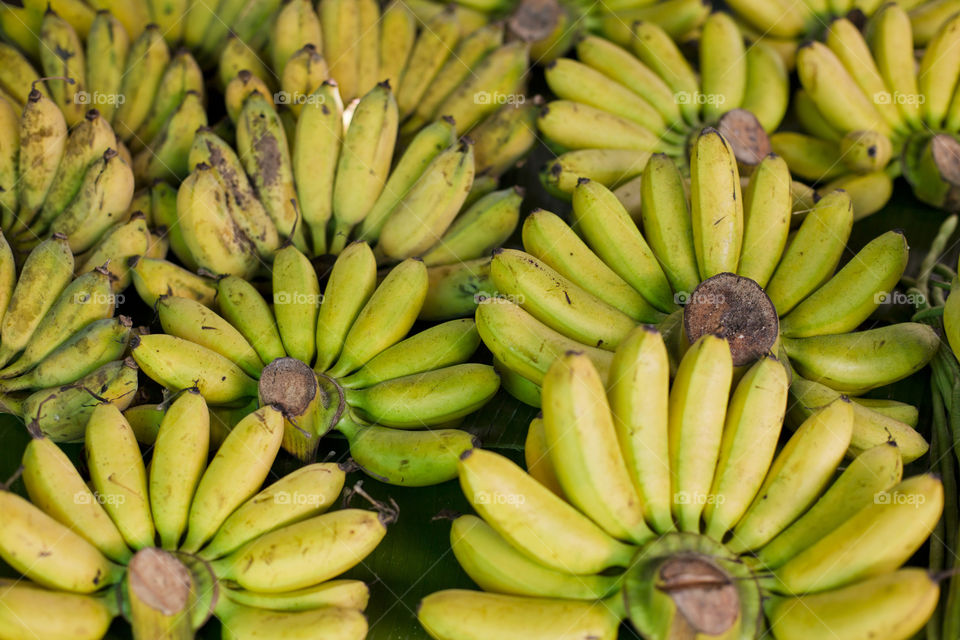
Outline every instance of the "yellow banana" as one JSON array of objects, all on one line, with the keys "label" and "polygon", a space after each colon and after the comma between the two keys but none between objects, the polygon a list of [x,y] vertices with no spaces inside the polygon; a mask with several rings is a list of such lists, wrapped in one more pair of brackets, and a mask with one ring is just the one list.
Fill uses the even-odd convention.
[{"label": "yellow banana", "polygon": [[45,12],[39,37],[41,42],[40,57],[48,88],[53,99],[61,109],[69,126],[74,126],[82,120],[85,108],[82,100],[78,99],[86,90],[84,51],[78,34],[75,28],[51,9]]},{"label": "yellow banana", "polygon": [[701,93],[708,98],[703,107],[703,118],[707,121],[715,121],[723,113],[740,107],[744,97],[748,81],[747,51],[741,31],[728,13],[715,12],[703,23],[700,39],[700,59]]},{"label": "yellow banana", "polygon": [[[124,141],[130,140],[148,117],[164,72],[170,61],[169,49],[157,25],[149,25],[141,34],[135,35],[127,57],[127,65],[120,88],[120,94],[124,96],[124,100],[118,104],[113,121],[118,137]],[[122,15],[115,15],[123,22]]]},{"label": "yellow banana", "polygon": [[340,607],[361,611],[366,608],[369,597],[369,589],[365,583],[359,580],[339,579],[330,581],[301,590],[279,594],[266,594],[230,588],[222,586],[224,596],[233,602],[252,607],[274,611],[293,611],[310,610],[327,607]]},{"label": "yellow banana", "polygon": [[372,294],[376,286],[376,263],[372,252],[366,243],[352,243],[340,254],[334,264],[323,295],[317,320],[315,341],[317,354],[315,369],[319,371],[326,371],[335,362],[340,353],[345,337],[361,310]]},{"label": "yellow banana", "polygon": [[742,190],[744,219],[743,240],[737,274],[751,279],[764,288],[774,272],[786,246],[792,215],[791,175],[786,162],[778,156],[770,155],[763,159],[754,171],[746,188]]},{"label": "yellow banana", "polygon": [[489,275],[491,258],[487,257],[460,263],[428,268],[428,290],[419,314],[420,320],[444,320],[473,315],[481,295],[492,291]]},{"label": "yellow banana", "polygon": [[700,85],[693,70],[680,51],[677,45],[666,31],[653,22],[639,22],[632,27],[635,36],[631,41],[633,51],[641,61],[662,78],[674,94],[674,98],[679,104],[679,109],[688,125],[695,126],[700,122],[699,101]]},{"label": "yellow banana", "polygon": [[781,123],[787,111],[790,101],[789,88],[790,88],[788,71],[782,59],[774,49],[762,42],[753,42],[746,52],[747,78],[743,96],[740,107],[754,115],[766,132],[775,131]]},{"label": "yellow banana", "polygon": [[20,122],[19,137],[20,141],[18,182],[19,202],[18,225],[29,225],[40,210],[47,195],[52,186],[66,145],[67,135],[67,123],[59,107],[39,90],[34,88],[28,95]]},{"label": "yellow banana", "polygon": [[98,11],[91,25],[86,42],[86,84],[92,101],[106,122],[111,123],[120,101],[121,90],[130,46],[130,37],[120,21],[109,11]]},{"label": "yellow banana", "polygon": [[721,273],[735,271],[739,262],[743,232],[743,204],[735,157],[729,144],[715,129],[707,129],[697,137],[690,161],[691,181],[691,215],[693,236],[700,276],[705,279]]},{"label": "yellow banana", "polygon": [[311,94],[325,81],[329,79],[329,70],[325,60],[314,45],[308,44],[296,51],[283,68],[283,72],[280,80],[281,91],[278,95],[284,100],[293,116],[299,117],[305,103],[309,102]]},{"label": "yellow banana", "polygon": [[332,213],[335,178],[343,133],[342,117],[343,107],[336,84],[327,81],[311,94],[298,117],[292,155],[292,166],[304,223],[310,228],[314,254],[322,254],[327,252],[326,227]]},{"label": "yellow banana", "polygon": [[379,27],[380,32],[379,61],[380,79],[388,83],[396,94],[401,89],[401,78],[415,44],[417,27],[414,16],[403,2],[396,1],[390,3],[383,9]]},{"label": "yellow banana", "polygon": [[575,102],[563,100],[557,100],[549,103],[540,110],[537,121],[537,127],[547,140],[563,149],[586,149],[591,148],[614,149],[628,149],[637,151],[654,152],[660,151],[663,145],[658,135],[653,133],[643,126],[602,109]]},{"label": "yellow banana", "polygon": [[155,306],[161,295],[174,295],[196,300],[207,306],[213,306],[216,290],[210,281],[166,260],[143,257],[135,257],[130,260],[133,283],[138,294],[145,303],[151,307]]},{"label": "yellow banana", "polygon": [[414,112],[427,91],[428,87],[452,53],[460,36],[460,26],[453,11],[446,10],[439,13],[428,21],[420,32],[412,49],[396,93],[400,119],[405,119]]},{"label": "yellow banana", "polygon": [[235,605],[229,607],[227,602],[218,606],[217,614],[224,624],[224,640],[239,640],[256,637],[271,637],[277,640],[306,640],[319,634],[330,640],[361,640],[366,637],[368,626],[366,619],[361,612],[354,609],[335,606],[326,606],[304,611],[285,612]]},{"label": "yellow banana", "polygon": [[320,287],[316,272],[311,262],[306,256],[293,246],[287,246],[276,254],[272,268],[273,278],[273,307],[280,335],[287,354],[305,363],[313,362],[316,351],[315,342],[317,331],[317,318],[320,301]]},{"label": "yellow banana", "polygon": [[12,582],[0,585],[0,601],[4,605],[0,609],[0,636],[12,638],[33,637],[51,640],[97,640],[104,637],[115,615],[108,598],[81,595],[43,589],[25,581]]},{"label": "yellow banana", "polygon": [[[918,88],[916,59],[913,54],[913,36],[909,18],[904,8],[892,3],[885,5],[872,16],[866,28],[868,41],[875,60],[889,92],[884,99],[895,103],[903,119],[912,130],[922,129],[921,105],[922,98]],[[872,126],[862,126],[855,129],[874,129],[888,135],[890,131]]]},{"label": "yellow banana", "polygon": [[336,78],[343,101],[347,104],[359,94],[359,57],[358,42],[360,34],[359,0],[320,0],[317,8],[322,29],[323,54],[328,63],[331,77]]},{"label": "yellow banana", "polygon": [[271,55],[270,60],[273,69],[279,72],[284,69],[289,59],[304,45],[311,44],[318,48],[322,47],[322,33],[321,24],[318,16],[309,0],[296,0],[285,5],[276,15],[272,28],[272,36],[270,40]]},{"label": "yellow banana", "polygon": [[[186,97],[192,92],[202,98],[204,89],[204,82],[202,72],[192,55],[185,51],[178,51],[172,58],[159,83],[150,112],[131,143],[135,151],[147,145],[154,146],[154,138],[159,135],[166,129],[171,129],[171,125],[166,122],[181,106]],[[187,131],[186,135],[194,132]]]},{"label": "yellow banana", "polygon": [[228,276],[219,280],[217,284],[217,302],[220,312],[230,325],[236,328],[256,351],[262,363],[266,364],[286,355],[273,313],[268,304],[252,284],[236,276]]}]

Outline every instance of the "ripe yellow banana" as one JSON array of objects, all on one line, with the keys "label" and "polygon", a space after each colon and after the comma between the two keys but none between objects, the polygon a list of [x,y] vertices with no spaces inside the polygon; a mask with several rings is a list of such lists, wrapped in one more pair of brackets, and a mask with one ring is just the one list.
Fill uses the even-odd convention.
[{"label": "ripe yellow banana", "polygon": [[323,56],[328,62],[331,77],[336,78],[344,102],[348,103],[359,94],[358,85],[359,66],[358,62],[359,16],[359,4],[357,0],[320,0],[317,9],[322,29]]},{"label": "ripe yellow banana", "polygon": [[[113,293],[119,293],[127,289],[133,281],[128,262],[133,257],[147,254],[153,248],[163,249],[162,253],[166,254],[165,241],[158,241],[152,236],[143,213],[135,211],[127,222],[116,224],[105,233],[94,247],[76,258],[77,267],[76,272],[81,275],[96,271],[103,273],[107,277]],[[163,255],[158,254],[149,256],[162,259]]]},{"label": "ripe yellow banana", "polygon": [[56,176],[56,172],[65,149],[67,137],[67,123],[62,112],[54,102],[38,89],[34,88],[28,94],[20,122],[19,135],[20,144],[18,176],[19,207],[18,224],[29,225],[40,210]]},{"label": "ripe yellow banana", "polygon": [[654,22],[640,22],[633,26],[634,37],[630,43],[636,56],[663,80],[672,91],[674,98],[679,104],[679,110],[688,125],[695,126],[700,122],[699,103],[700,84],[693,70],[670,35]]},{"label": "ripe yellow banana", "polygon": [[0,583],[0,602],[4,603],[0,611],[0,636],[7,638],[43,638],[49,640],[100,640],[107,632],[115,613],[109,598],[82,595],[44,589],[25,581]]},{"label": "ripe yellow banana", "polygon": [[770,132],[775,131],[781,123],[787,111],[790,101],[789,91],[790,87],[788,70],[779,54],[771,47],[762,42],[753,42],[746,52],[747,78],[743,96],[740,107],[754,115],[765,131]]},{"label": "ripe yellow banana", "polygon": [[174,295],[196,300],[207,306],[213,306],[216,290],[209,280],[166,260],[146,257],[133,257],[130,261],[133,283],[138,294],[147,305],[154,307],[161,295]]},{"label": "ripe yellow banana", "polygon": [[557,100],[549,103],[540,110],[537,121],[537,128],[552,144],[564,150],[593,148],[610,149],[624,149],[647,152],[656,152],[666,149],[659,136],[635,122],[601,109],[580,103],[564,100]]},{"label": "ripe yellow banana", "polygon": [[207,117],[201,94],[194,90],[190,90],[165,122],[148,147],[137,154],[133,160],[133,168],[139,180],[145,182],[161,179],[176,181],[183,179],[189,172],[189,155],[196,130],[207,125]]},{"label": "ripe yellow banana", "polygon": [[[135,151],[148,145],[155,146],[154,139],[166,129],[172,133],[172,126],[166,122],[179,109],[189,93],[193,92],[202,98],[204,90],[204,81],[201,69],[191,54],[184,49],[175,53],[159,82],[149,114],[138,130],[136,136],[130,143]],[[192,134],[193,131],[186,130],[178,133]]]},{"label": "ripe yellow banana", "polygon": [[366,243],[352,243],[339,255],[330,274],[320,307],[316,325],[316,356],[315,370],[324,371],[333,365],[340,353],[345,338],[356,318],[376,287],[376,263],[372,252]]},{"label": "ripe yellow banana", "polygon": [[232,602],[251,607],[273,611],[295,611],[310,610],[327,607],[339,607],[361,611],[366,608],[369,598],[369,589],[365,583],[359,580],[339,579],[325,582],[315,586],[300,590],[278,594],[266,594],[221,586],[223,595]]},{"label": "ripe yellow banana", "polygon": [[700,59],[701,93],[708,98],[703,106],[703,118],[707,121],[715,121],[723,113],[740,107],[744,97],[748,81],[748,68],[744,40],[739,28],[729,14],[720,12],[713,12],[703,24],[700,39]]},{"label": "ripe yellow banana", "polygon": [[[540,173],[541,182],[548,191],[560,198],[569,199],[579,179],[584,176],[609,188],[614,189],[642,173],[651,157],[649,152],[624,149],[581,149],[564,153],[545,165]],[[475,144],[475,154],[479,150]]]},{"label": "ripe yellow banana", "polygon": [[[118,103],[113,122],[119,138],[124,141],[130,140],[146,120],[154,101],[163,73],[170,61],[170,51],[157,25],[151,25],[133,38],[127,58],[127,64],[120,87],[120,94],[124,96],[122,103]],[[118,14],[117,18],[123,21],[123,17]]]},{"label": "ripe yellow banana", "polygon": [[[896,104],[902,117],[911,129],[917,130],[922,128],[921,100],[918,87],[916,59],[913,54],[913,35],[909,17],[903,7],[893,4],[886,4],[872,16],[866,28],[867,36],[873,56],[890,93],[884,98]],[[862,126],[855,129],[873,129],[889,135],[889,131],[871,126]]]},{"label": "ripe yellow banana", "polygon": [[298,117],[292,155],[292,165],[304,223],[310,228],[314,254],[324,254],[327,249],[326,227],[332,213],[335,176],[341,149],[341,139],[343,134],[342,115],[343,107],[336,84],[327,81],[311,94]]},{"label": "ripe yellow banana", "polygon": [[295,247],[291,245],[282,249],[276,254],[272,268],[273,286],[273,309],[280,335],[287,354],[305,363],[312,363],[316,352],[317,319],[321,296],[319,281],[315,270],[309,259]]},{"label": "ripe yellow banana", "polygon": [[744,220],[741,189],[734,152],[727,142],[715,129],[707,129],[697,137],[690,159],[691,185],[691,215],[693,236],[700,276],[705,279],[724,272],[734,272],[739,262],[742,243]]},{"label": "ripe yellow banana", "polygon": [[273,313],[268,304],[254,287],[249,282],[234,276],[227,276],[217,282],[217,303],[221,313],[228,322],[239,331],[260,357],[262,363],[266,364],[286,355]]},{"label": "ripe yellow banana", "polygon": [[390,3],[383,9],[379,29],[380,33],[379,54],[380,58],[379,63],[380,79],[389,83],[396,94],[400,89],[402,76],[415,43],[417,24],[412,13],[403,2],[396,1]]},{"label": "ripe yellow banana", "polygon": [[452,53],[460,37],[460,26],[457,21],[456,14],[451,10],[443,10],[428,20],[420,32],[412,49],[405,69],[400,80],[401,84],[396,90],[397,102],[401,121],[415,112],[417,106],[423,98],[429,86]]},{"label": "ripe yellow banana", "polygon": [[770,155],[763,159],[754,171],[746,188],[742,190],[744,222],[742,246],[737,274],[751,279],[764,288],[774,272],[786,246],[792,215],[792,200],[790,171],[785,161],[778,156]]},{"label": "ripe yellow banana", "polygon": [[239,331],[223,318],[205,306],[193,300],[174,296],[166,296],[157,301],[157,313],[165,333],[193,342],[216,352],[236,364],[252,377],[258,378],[264,366],[255,350]]},{"label": "ripe yellow banana", "polygon": [[111,123],[118,106],[121,88],[127,63],[127,56],[130,49],[130,36],[117,18],[110,11],[98,11],[90,27],[86,40],[86,87],[91,96],[97,96],[96,107],[107,123]]},{"label": "ripe yellow banana", "polygon": [[421,320],[443,320],[474,315],[480,296],[492,291],[489,275],[491,258],[486,257],[466,262],[428,268],[428,290],[419,314]]},{"label": "ripe yellow banana", "polygon": [[277,13],[272,28],[272,36],[270,40],[270,60],[272,68],[278,72],[284,69],[289,59],[304,45],[311,44],[318,48],[322,46],[322,33],[321,24],[318,16],[309,0],[297,0],[287,4]]}]

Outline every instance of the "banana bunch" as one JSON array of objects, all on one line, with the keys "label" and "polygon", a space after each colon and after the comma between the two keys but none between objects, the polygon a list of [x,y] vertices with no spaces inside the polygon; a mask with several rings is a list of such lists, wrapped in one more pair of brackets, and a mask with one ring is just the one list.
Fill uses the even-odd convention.
[{"label": "banana bunch", "polygon": [[717,12],[708,17],[701,30],[699,70],[695,71],[667,30],[651,22],[636,23],[626,48],[600,37],[588,36],[576,44],[577,59],[559,58],[545,68],[546,81],[558,99],[545,105],[537,120],[539,130],[560,155],[542,169],[541,180],[550,192],[568,199],[578,177],[589,177],[613,189],[642,172],[652,153],[665,153],[685,163],[690,139],[705,125],[716,126],[736,148],[737,161],[752,169],[771,149],[765,132],[777,129],[788,106],[788,72],[775,53],[763,44],[746,48],[742,35],[729,15]]},{"label": "banana bunch", "polygon": [[960,42],[960,17],[954,16],[930,37],[918,65],[912,50],[918,35],[911,27],[910,15],[903,7],[890,2],[876,12],[861,31],[846,17],[831,22],[823,42],[811,42],[797,52],[797,74],[802,85],[794,99],[794,110],[805,132],[780,132],[770,137],[774,151],[784,157],[797,177],[823,184],[822,192],[842,187],[854,198],[857,219],[881,208],[892,196],[892,179],[902,174],[911,185],[916,198],[944,210],[960,207],[960,186],[956,158],[960,150],[960,90],[960,69],[955,50]]},{"label": "banana bunch", "polygon": [[784,0],[730,0],[726,6],[734,12],[739,25],[746,36],[752,41],[765,43],[777,50],[788,66],[793,67],[798,49],[806,39],[822,37],[824,31],[837,19],[845,19],[849,16],[870,17],[883,8],[887,4],[895,4],[906,13],[915,35],[915,44],[919,47],[926,46],[940,27],[954,14],[960,10],[960,3],[956,0],[894,0],[887,2],[880,0],[804,0],[795,3]]},{"label": "banana bunch", "polygon": [[[690,160],[691,180],[686,186],[674,161],[662,154],[652,156],[642,176],[640,206],[633,219],[612,191],[597,182],[582,178],[573,190],[571,225],[549,211],[537,210],[523,221],[523,251],[506,249],[493,255],[489,277],[498,296],[482,300],[475,313],[479,334],[502,368],[512,372],[503,378],[505,388],[522,400],[537,405],[538,390],[554,360],[571,350],[584,351],[607,379],[614,351],[640,323],[658,324],[668,337],[674,362],[702,335],[716,334],[728,337],[736,366],[744,366],[770,353],[789,361],[796,374],[792,388],[805,410],[815,411],[841,394],[856,396],[916,373],[932,359],[940,340],[930,326],[906,322],[857,331],[897,285],[907,264],[908,246],[901,232],[890,231],[872,240],[838,271],[854,218],[850,197],[843,191],[830,192],[815,203],[792,232],[791,177],[785,161],[776,155],[767,155],[742,185],[734,152],[721,134],[708,128],[695,139]],[[853,452],[895,437],[906,459],[916,459],[928,449],[925,441],[908,424],[864,406],[859,410]]]},{"label": "banana bunch", "polygon": [[666,337],[649,326],[632,330],[613,356],[607,377],[584,352],[569,352],[551,366],[543,385],[543,414],[530,424],[525,451],[527,471],[505,457],[478,448],[465,453],[460,464],[460,486],[477,515],[460,515],[451,526],[451,547],[462,568],[483,591],[449,590],[426,596],[417,612],[422,626],[436,640],[591,638],[614,640],[625,618],[646,639],[771,637],[781,640],[822,638],[906,640],[923,627],[940,599],[938,579],[926,570],[902,567],[934,531],[944,507],[944,489],[938,477],[929,473],[904,479],[902,457],[892,441],[871,447],[840,468],[856,427],[853,403],[844,396],[812,414],[790,435],[781,432],[789,391],[789,371],[776,357],[763,357],[736,380],[731,348],[723,338],[707,334],[694,343],[679,364],[673,383]]},{"label": "banana bunch", "polygon": [[[130,318],[115,315],[116,305],[123,300],[116,287],[117,277],[109,268],[74,256],[67,238],[59,233],[37,244],[18,269],[10,246],[0,232],[0,411],[15,414],[36,425],[45,434],[57,442],[74,442],[83,438],[83,427],[96,404],[107,402],[124,409],[130,404],[137,389],[137,367],[124,359],[132,333]],[[146,244],[145,228],[141,228],[140,242]]]},{"label": "banana bunch", "polygon": [[284,417],[283,447],[305,463],[314,460],[320,438],[335,427],[349,439],[352,458],[373,477],[399,485],[431,485],[456,476],[457,456],[474,444],[471,434],[449,427],[487,402],[499,388],[499,377],[491,366],[467,362],[481,341],[472,319],[453,320],[410,335],[430,285],[424,261],[408,258],[389,271],[378,284],[376,259],[368,244],[352,243],[337,257],[324,290],[308,257],[290,244],[278,251],[272,265],[272,306],[246,279],[227,275],[216,282],[215,301],[160,294],[155,306],[164,334],[138,336],[132,340],[132,356],[146,375],[171,392],[196,387],[211,406],[228,409],[255,405],[279,407]]},{"label": "banana bunch", "polygon": [[0,584],[0,638],[102,639],[113,618],[122,615],[132,625],[134,637],[191,638],[213,613],[224,626],[224,638],[270,637],[279,639],[303,637],[303,627],[325,638],[362,639],[368,627],[363,612],[369,598],[366,583],[336,577],[359,563],[380,544],[394,515],[375,502],[376,511],[352,508],[330,510],[343,488],[346,473],[334,463],[312,463],[264,486],[284,436],[284,418],[278,409],[268,405],[242,418],[209,461],[210,411],[196,388],[179,394],[163,411],[149,464],[145,465],[133,429],[117,407],[101,403],[91,412],[84,439],[88,479],[83,477],[66,454],[34,425],[23,458],[23,479],[29,500],[6,489],[0,491],[4,527],[0,537],[0,556],[28,580]]}]

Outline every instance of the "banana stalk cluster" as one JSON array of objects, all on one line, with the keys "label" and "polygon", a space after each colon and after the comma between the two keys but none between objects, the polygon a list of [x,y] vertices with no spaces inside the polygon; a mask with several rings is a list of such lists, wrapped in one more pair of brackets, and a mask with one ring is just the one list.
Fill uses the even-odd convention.
[{"label": "banana stalk cluster", "polygon": [[[20,416],[57,442],[75,442],[83,439],[83,428],[95,406],[100,403],[109,403],[123,409],[129,406],[138,387],[136,365],[123,359],[132,336],[131,319],[115,315],[116,304],[121,297],[117,292],[117,277],[95,261],[76,260],[66,237],[57,234],[41,242],[32,250],[18,271],[11,248],[0,233],[0,410]],[[140,218],[141,243],[146,243],[147,232]]]},{"label": "banana stalk cluster", "polygon": [[900,567],[920,548],[936,526],[944,507],[943,485],[933,473],[903,478],[902,456],[891,441],[869,448],[839,470],[854,433],[854,405],[841,397],[809,416],[778,448],[788,396],[789,370],[773,356],[756,361],[736,383],[730,346],[721,338],[708,334],[695,343],[681,361],[671,387],[670,359],[664,339],[654,328],[642,327],[633,330],[614,355],[608,382],[585,353],[568,353],[552,365],[544,383],[543,415],[530,424],[525,452],[528,472],[496,453],[475,449],[462,456],[460,486],[478,515],[462,515],[453,522],[450,544],[462,568],[485,592],[454,590],[437,592],[423,599],[417,614],[426,631],[437,640],[581,637],[614,640],[624,618],[645,638],[753,638],[769,635],[780,640],[823,638],[905,640],[921,629],[935,609],[939,596],[938,579],[925,570]]},{"label": "banana stalk cluster", "polygon": [[428,291],[427,269],[421,260],[407,259],[392,269],[378,285],[376,260],[368,244],[352,243],[339,255],[323,292],[310,259],[291,245],[278,251],[272,267],[272,306],[248,281],[229,275],[216,282],[216,314],[212,300],[162,295],[155,303],[164,334],[138,336],[133,342],[132,355],[146,375],[172,392],[196,387],[211,406],[236,407],[271,405],[282,407],[285,419],[283,447],[306,463],[314,458],[321,437],[334,427],[349,438],[353,460],[374,477],[393,484],[414,485],[434,484],[455,477],[457,456],[473,445],[472,435],[446,426],[478,409],[496,393],[500,380],[491,366],[467,363],[480,341],[472,319],[453,320],[408,336]]},{"label": "banana stalk cluster", "polygon": [[738,146],[737,159],[752,168],[770,151],[765,132],[777,129],[787,108],[789,97],[787,71],[775,52],[762,44],[747,48],[738,28],[728,14],[714,13],[703,24],[699,46],[699,72],[695,71],[668,32],[653,22],[634,23],[627,49],[608,40],[590,35],[576,44],[577,59],[559,58],[545,69],[546,81],[558,99],[545,105],[536,124],[545,138],[561,155],[546,165],[540,175],[545,186],[556,195],[569,198],[578,177],[587,177],[613,188],[640,174],[652,153],[665,153],[684,163],[688,153],[688,139],[705,125],[717,126]]},{"label": "banana stalk cluster", "polygon": [[[479,334],[493,354],[507,390],[527,403],[539,405],[539,389],[553,361],[571,349],[584,352],[607,380],[616,349],[639,323],[659,324],[669,337],[675,361],[700,335],[718,333],[729,338],[737,367],[774,352],[797,372],[791,390],[798,402],[796,411],[815,411],[844,393],[854,397],[909,376],[925,366],[938,348],[938,336],[927,324],[903,323],[856,331],[887,298],[907,266],[908,250],[903,234],[893,230],[874,239],[837,271],[855,217],[849,196],[841,190],[824,195],[792,231],[791,178],[784,159],[772,154],[763,159],[742,187],[733,150],[718,132],[708,128],[696,139],[690,161],[691,179],[687,188],[675,163],[665,155],[653,155],[643,175],[640,206],[635,220],[611,191],[595,181],[581,180],[573,191],[572,227],[551,212],[536,210],[523,222],[523,251],[503,250],[492,258],[491,281],[499,295],[482,301],[475,312]],[[915,411],[883,410],[855,403],[857,420],[852,454],[895,437],[906,460],[916,459],[928,449],[925,440],[910,426],[917,423]]]},{"label": "banana stalk cluster", "polygon": [[29,501],[6,489],[0,491],[0,511],[4,524],[0,537],[0,556],[27,579],[0,583],[0,635],[6,638],[100,639],[118,614],[132,623],[135,637],[191,638],[212,614],[221,620],[224,639],[259,637],[300,638],[304,627],[325,638],[363,639],[368,628],[363,613],[369,594],[362,581],[335,578],[359,563],[378,546],[393,515],[383,508],[330,510],[344,486],[344,471],[333,463],[312,463],[263,487],[283,439],[284,418],[278,409],[266,406],[240,420],[209,462],[210,416],[205,400],[194,390],[180,394],[163,414],[149,466],[145,465],[132,428],[118,408],[104,403],[93,409],[84,438],[88,481],[59,447],[34,428],[23,457],[23,478]]},{"label": "banana stalk cluster", "polygon": [[802,87],[794,98],[794,109],[806,133],[782,132],[770,137],[774,150],[785,158],[796,176],[825,184],[822,191],[843,188],[854,197],[857,218],[877,212],[893,194],[892,179],[902,174],[910,183],[917,198],[934,206],[950,210],[960,207],[960,178],[957,158],[960,153],[960,93],[957,89],[960,67],[955,49],[960,41],[960,18],[954,16],[931,36],[918,65],[912,49],[917,37],[906,9],[890,3],[873,15],[862,32],[848,19],[834,20],[826,31],[824,43],[814,42],[802,47],[797,53],[797,71]]},{"label": "banana stalk cluster", "polygon": [[[749,40],[766,43],[779,51],[788,67],[793,67],[798,48],[804,40],[820,36],[836,19],[844,19],[851,14],[870,17],[883,8],[886,3],[881,0],[803,0],[799,2],[784,0],[729,0],[726,4],[735,14],[742,30]],[[906,11],[915,34],[915,44],[920,47],[925,46],[944,22],[960,9],[960,3],[956,0],[894,0],[894,4]]]}]

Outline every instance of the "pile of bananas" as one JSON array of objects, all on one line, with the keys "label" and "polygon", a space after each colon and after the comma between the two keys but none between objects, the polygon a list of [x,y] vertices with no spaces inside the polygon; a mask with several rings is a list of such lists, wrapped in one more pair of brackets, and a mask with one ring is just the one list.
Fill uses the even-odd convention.
[{"label": "pile of bananas", "polygon": [[499,377],[490,365],[467,363],[480,341],[472,319],[452,320],[406,337],[417,318],[429,284],[424,262],[409,258],[392,269],[378,285],[376,261],[368,244],[352,243],[339,255],[323,293],[311,261],[292,245],[278,251],[272,267],[272,307],[249,282],[231,275],[216,282],[216,302],[220,315],[204,305],[213,301],[161,295],[155,303],[164,334],[138,336],[133,341],[131,355],[147,376],[172,392],[196,387],[210,405],[223,407],[278,406],[286,419],[282,447],[306,463],[314,458],[321,437],[335,427],[349,439],[352,457],[370,475],[393,484],[422,486],[454,478],[458,455],[473,445],[473,436],[459,429],[443,428],[481,407],[498,391]]},{"label": "pile of bananas", "polygon": [[536,123],[549,144],[564,153],[544,167],[541,178],[547,188],[558,195],[569,197],[579,177],[589,177],[613,188],[642,172],[651,153],[665,153],[684,163],[688,153],[689,138],[705,125],[719,127],[737,148],[737,158],[746,165],[753,167],[771,150],[765,132],[777,129],[787,109],[789,95],[787,71],[775,52],[761,43],[747,48],[742,35],[730,15],[715,12],[704,22],[699,44],[699,74],[693,69],[667,31],[653,22],[634,23],[629,44],[631,52],[606,39],[591,36],[583,39],[576,46],[578,60],[560,58],[545,69],[546,81],[559,100],[547,103]]},{"label": "pile of bananas", "polygon": [[825,183],[824,191],[840,187],[863,195],[856,212],[858,218],[880,209],[889,199],[893,190],[892,179],[902,174],[912,186],[915,197],[938,208],[955,209],[960,201],[960,179],[957,166],[960,149],[956,136],[960,131],[960,60],[955,52],[960,40],[960,17],[952,17],[929,39],[918,66],[913,51],[916,35],[907,12],[898,5],[889,4],[873,15],[862,33],[849,19],[836,19],[827,29],[824,43],[814,42],[802,47],[797,54],[797,73],[802,86],[794,100],[794,110],[806,133],[780,132],[771,136],[772,148],[785,158],[796,176]]},{"label": "pile of bananas", "polygon": [[0,493],[0,511],[4,524],[0,536],[0,557],[28,579],[1,583],[0,636],[5,638],[96,639],[103,637],[114,616],[123,615],[132,625],[135,637],[188,638],[214,614],[223,623],[223,638],[294,638],[305,625],[317,636],[362,640],[368,627],[362,612],[369,594],[364,582],[334,578],[359,563],[376,548],[395,514],[375,502],[376,511],[347,508],[328,512],[344,486],[345,473],[334,463],[317,463],[303,467],[263,488],[284,436],[284,419],[277,408],[265,407],[245,417],[226,438],[208,464],[210,418],[204,399],[194,390],[179,395],[164,413],[149,463],[146,467],[132,429],[117,407],[102,403],[92,413],[84,438],[88,483],[63,451],[35,428],[23,456],[23,479],[30,501],[4,488]]},{"label": "pile of bananas", "polygon": [[[642,197],[637,219],[633,219],[613,193],[597,182],[582,179],[573,191],[573,228],[549,211],[535,211],[523,222],[523,251],[505,249],[493,256],[491,282],[500,295],[483,300],[475,313],[479,334],[494,356],[506,389],[525,402],[539,405],[539,389],[553,361],[571,349],[586,353],[607,380],[615,349],[639,323],[659,324],[669,339],[675,361],[700,335],[717,333],[730,339],[736,366],[746,365],[770,352],[788,360],[798,375],[791,388],[801,406],[812,411],[844,393],[855,396],[907,377],[927,365],[940,343],[929,325],[901,323],[855,332],[886,299],[907,266],[908,248],[901,232],[889,231],[870,242],[837,272],[855,216],[847,193],[834,191],[815,203],[792,234],[791,178],[784,160],[772,154],[763,159],[742,189],[733,149],[716,130],[706,129],[695,140],[690,160],[691,178],[687,189],[675,162],[663,155],[653,155],[642,177]],[[916,421],[916,411],[879,411],[857,404],[854,450],[861,450],[894,437],[908,461],[927,451],[926,441],[908,423]]]},{"label": "pile of bananas", "polygon": [[[130,318],[114,315],[119,296],[115,290],[116,277],[107,269],[75,258],[66,238],[59,233],[41,242],[32,250],[18,271],[10,246],[0,233],[0,404],[0,410],[17,415],[33,423],[46,435],[59,442],[82,441],[86,422],[96,405],[107,402],[124,410],[131,402],[138,387],[136,366],[123,360],[132,332]],[[141,227],[141,241],[145,243],[145,229]]]},{"label": "pile of bananas", "polygon": [[923,568],[901,568],[933,531],[944,508],[944,487],[933,473],[904,478],[901,456],[892,442],[863,451],[842,470],[838,468],[850,444],[855,420],[851,401],[842,397],[810,416],[777,452],[788,397],[789,371],[772,356],[757,361],[733,384],[734,366],[727,340],[708,334],[695,343],[680,362],[671,389],[668,349],[656,329],[636,328],[615,353],[608,385],[586,354],[568,353],[551,367],[544,384],[543,416],[531,424],[525,452],[529,474],[504,456],[476,449],[463,456],[459,483],[478,516],[462,515],[452,523],[451,546],[465,572],[487,593],[457,590],[436,592],[423,600],[417,614],[428,634],[439,640],[591,638],[615,640],[621,620],[628,618],[643,638],[752,638],[770,635],[778,640],[910,638],[928,621],[939,600],[938,578]]},{"label": "pile of bananas", "polygon": [[798,48],[804,40],[821,35],[834,20],[854,16],[872,16],[887,4],[895,4],[909,14],[909,19],[915,34],[915,43],[919,46],[926,45],[943,23],[960,9],[959,0],[894,0],[888,3],[878,0],[803,0],[797,3],[786,0],[728,0],[726,4],[736,15],[740,26],[746,36],[752,40],[766,43],[778,50],[788,65],[792,67]]}]

